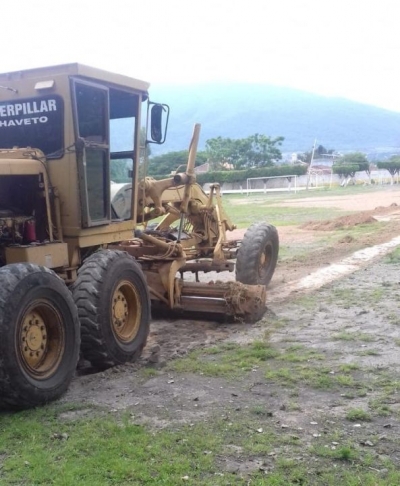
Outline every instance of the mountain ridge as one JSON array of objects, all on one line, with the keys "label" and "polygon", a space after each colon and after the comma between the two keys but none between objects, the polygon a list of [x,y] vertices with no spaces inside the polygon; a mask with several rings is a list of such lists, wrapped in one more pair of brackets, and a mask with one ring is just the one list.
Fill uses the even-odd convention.
[{"label": "mountain ridge", "polygon": [[217,137],[242,138],[258,133],[272,137],[281,136],[286,137],[281,148],[282,152],[298,152],[310,150],[315,140],[327,148],[342,151],[360,151],[364,152],[383,151],[400,151],[400,113],[338,97],[330,97],[290,88],[258,83],[201,83],[193,85],[154,85],[150,91],[152,100],[168,104],[171,109],[167,140],[164,146],[155,148],[153,155],[188,148],[194,123],[201,123],[202,127],[199,149],[204,149],[206,140]]}]

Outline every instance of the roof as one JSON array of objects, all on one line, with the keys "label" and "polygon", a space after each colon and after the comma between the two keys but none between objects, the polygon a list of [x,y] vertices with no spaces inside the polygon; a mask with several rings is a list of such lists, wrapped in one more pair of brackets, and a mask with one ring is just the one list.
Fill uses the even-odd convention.
[{"label": "roof", "polygon": [[15,79],[28,78],[41,78],[49,76],[63,75],[64,74],[68,76],[81,76],[93,80],[102,81],[123,87],[125,87],[147,92],[150,85],[150,83],[123,75],[77,63],[71,63],[60,65],[36,68],[5,73],[0,74],[0,81],[9,81]]},{"label": "roof", "polygon": [[209,171],[210,167],[210,166],[209,162],[206,162],[200,165],[195,167],[194,170],[195,173],[205,173]]}]

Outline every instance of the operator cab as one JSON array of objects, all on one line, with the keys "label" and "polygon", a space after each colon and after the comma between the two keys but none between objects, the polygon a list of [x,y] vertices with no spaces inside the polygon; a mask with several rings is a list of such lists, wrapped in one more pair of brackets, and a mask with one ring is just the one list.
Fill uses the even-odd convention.
[{"label": "operator cab", "polygon": [[[43,163],[47,161],[51,184],[59,189],[62,199],[69,201],[69,209],[63,204],[61,208],[66,235],[78,234],[79,230],[134,219],[134,202],[139,168],[147,143],[164,143],[169,110],[166,105],[155,104],[148,101],[147,83],[76,64],[44,68],[5,75],[0,80],[0,149],[26,148],[39,149],[44,155]],[[113,207],[111,186],[131,184],[129,191],[123,193],[129,195],[129,200],[125,199],[125,208],[122,213]],[[149,125],[149,139],[147,139],[147,127],[142,126],[141,112],[147,113]],[[74,199],[79,205],[79,222],[75,211],[72,207]],[[75,169],[68,169],[75,158]],[[75,178],[76,189],[71,188]],[[142,110],[144,101],[148,105]]]}]

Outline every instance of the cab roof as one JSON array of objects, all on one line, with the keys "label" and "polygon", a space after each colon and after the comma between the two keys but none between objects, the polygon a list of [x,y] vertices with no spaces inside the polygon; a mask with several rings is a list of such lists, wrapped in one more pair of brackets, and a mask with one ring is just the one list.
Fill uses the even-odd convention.
[{"label": "cab roof", "polygon": [[8,81],[26,79],[43,79],[49,77],[62,75],[83,77],[90,80],[104,82],[123,87],[147,92],[150,83],[123,75],[77,63],[35,68],[0,74],[0,81]]}]

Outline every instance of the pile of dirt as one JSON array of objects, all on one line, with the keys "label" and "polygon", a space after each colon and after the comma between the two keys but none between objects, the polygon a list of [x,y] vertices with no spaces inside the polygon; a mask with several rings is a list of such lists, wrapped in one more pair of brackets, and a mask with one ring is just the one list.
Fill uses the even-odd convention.
[{"label": "pile of dirt", "polygon": [[332,220],[328,220],[320,222],[310,221],[301,226],[302,229],[313,230],[327,231],[331,231],[339,229],[347,229],[361,224],[365,224],[374,223],[378,221],[372,216],[370,212],[363,212],[355,214],[339,217]]},{"label": "pile of dirt", "polygon": [[376,209],[364,211],[350,215],[338,217],[332,220],[320,221],[310,221],[299,227],[302,229],[310,230],[331,231],[339,229],[347,229],[362,224],[370,224],[379,221],[379,216],[398,213],[395,209],[399,206],[394,202],[387,207],[379,206],[374,208]]}]

